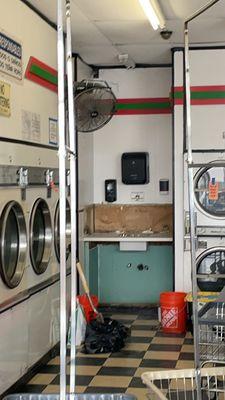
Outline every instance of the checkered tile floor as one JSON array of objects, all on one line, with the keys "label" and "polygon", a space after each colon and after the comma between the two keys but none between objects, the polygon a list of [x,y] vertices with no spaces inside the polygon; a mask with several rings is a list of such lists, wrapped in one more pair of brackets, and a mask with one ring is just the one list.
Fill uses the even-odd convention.
[{"label": "checkered tile floor", "polygon": [[[193,345],[193,340],[191,334],[187,333],[183,335],[165,334],[160,330],[157,320],[151,319],[146,310],[143,314],[112,314],[111,318],[118,320],[131,328],[131,337],[128,338],[126,346],[123,350],[117,353],[94,355],[86,355],[79,351],[76,360],[77,362],[76,393],[131,393],[137,396],[138,400],[146,399],[146,389],[141,380],[141,375],[144,371],[180,368],[191,368],[194,366]],[[41,393],[59,393],[59,357],[55,357],[30,380],[27,385],[20,388],[20,392]],[[67,377],[69,385],[69,358],[68,361],[68,375]]]}]

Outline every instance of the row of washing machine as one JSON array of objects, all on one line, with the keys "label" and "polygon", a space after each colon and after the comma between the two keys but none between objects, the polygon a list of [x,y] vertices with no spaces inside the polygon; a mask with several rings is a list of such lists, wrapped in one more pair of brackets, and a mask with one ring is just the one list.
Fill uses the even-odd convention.
[{"label": "row of washing machine", "polygon": [[[24,169],[16,167],[0,167],[0,274],[2,279],[0,281],[0,305],[22,292],[46,281],[59,272],[59,215],[58,170],[50,170],[45,168],[33,167]],[[69,199],[67,199],[66,225],[67,233],[67,257],[69,265],[70,243],[70,206]],[[22,176],[25,180],[21,179]]]},{"label": "row of washing machine", "polygon": [[[210,275],[225,274],[225,152],[197,152],[193,154],[193,162],[197,165],[194,171],[194,186],[195,204],[197,248],[197,256],[196,263],[197,273],[205,275],[198,278],[198,287],[200,291],[207,291],[220,292],[225,285],[225,279],[221,277],[210,277]],[[184,230],[184,275],[185,291],[191,291],[191,271],[190,248],[190,234],[189,217],[188,196],[187,163],[185,154],[184,161]]]}]

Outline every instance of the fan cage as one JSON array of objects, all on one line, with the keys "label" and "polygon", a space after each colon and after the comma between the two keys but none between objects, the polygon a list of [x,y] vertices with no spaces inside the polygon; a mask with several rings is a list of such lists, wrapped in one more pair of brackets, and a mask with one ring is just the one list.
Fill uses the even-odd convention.
[{"label": "fan cage", "polygon": [[76,123],[78,131],[83,132],[92,132],[96,130],[101,128],[109,122],[116,111],[116,98],[112,90],[109,86],[106,81],[96,80],[83,80],[83,81],[76,83],[75,87]]}]

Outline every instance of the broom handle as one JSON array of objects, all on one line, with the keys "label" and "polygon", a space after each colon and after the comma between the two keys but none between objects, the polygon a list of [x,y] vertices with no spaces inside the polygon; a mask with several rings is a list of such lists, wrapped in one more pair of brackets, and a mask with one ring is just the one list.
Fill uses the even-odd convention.
[{"label": "broom handle", "polygon": [[81,265],[80,262],[77,262],[76,264],[77,268],[82,284],[84,290],[86,295],[87,295],[88,299],[93,311],[97,314],[99,314],[99,313],[93,303],[92,299],[90,295],[90,292],[88,284],[85,276]]},{"label": "broom handle", "polygon": [[83,288],[85,292],[85,294],[90,295],[90,291],[88,286],[87,281],[86,279],[81,265],[80,262],[77,262],[76,267],[77,265],[77,269],[82,283]]}]

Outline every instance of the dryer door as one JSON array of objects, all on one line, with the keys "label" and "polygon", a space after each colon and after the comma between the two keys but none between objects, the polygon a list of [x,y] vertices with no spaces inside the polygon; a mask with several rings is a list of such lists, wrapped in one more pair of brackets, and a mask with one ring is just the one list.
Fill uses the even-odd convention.
[{"label": "dryer door", "polygon": [[[225,278],[216,277],[215,275],[225,274],[225,247],[213,247],[205,251],[198,257],[196,261],[197,269],[197,274],[203,275],[197,279],[198,286],[201,291],[220,292],[225,285]],[[215,276],[209,276],[213,275]]]},{"label": "dryer door", "polygon": [[31,262],[35,272],[38,274],[42,274],[47,268],[50,260],[52,243],[52,229],[50,211],[48,205],[45,200],[39,198],[35,203],[32,210],[31,214],[30,223],[30,254]]},{"label": "dryer door", "polygon": [[[212,167],[199,170],[195,177],[195,184],[194,182],[195,190],[195,197],[197,205],[201,210],[209,216],[216,218],[225,218],[225,167],[218,167],[212,166]],[[213,163],[216,164],[216,162]]]},{"label": "dryer door", "polygon": [[13,288],[19,285],[23,275],[26,264],[27,242],[27,238],[26,225],[24,216],[23,211],[20,205],[14,201],[10,201],[5,207],[1,215],[0,222],[1,231],[0,232],[0,271],[2,278],[4,282],[9,288]]},{"label": "dryer door", "polygon": [[[54,237],[55,251],[58,262],[60,261],[60,233],[59,214],[59,202],[58,200],[55,212],[54,225]],[[70,211],[70,205],[67,199],[66,201],[66,259],[68,259],[70,254],[71,240],[71,229],[70,218],[71,220]]]}]

